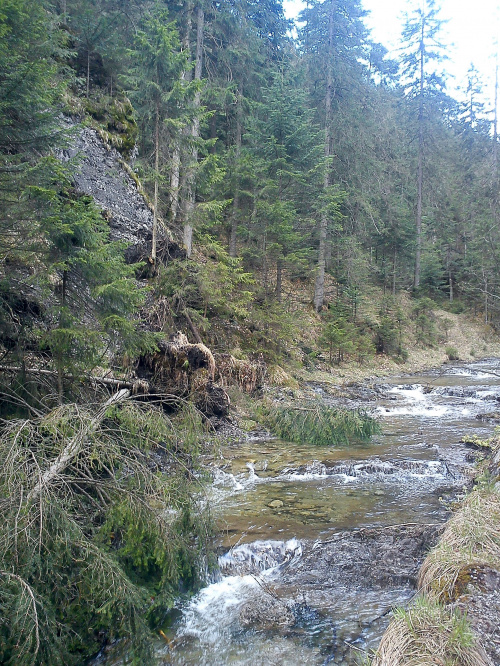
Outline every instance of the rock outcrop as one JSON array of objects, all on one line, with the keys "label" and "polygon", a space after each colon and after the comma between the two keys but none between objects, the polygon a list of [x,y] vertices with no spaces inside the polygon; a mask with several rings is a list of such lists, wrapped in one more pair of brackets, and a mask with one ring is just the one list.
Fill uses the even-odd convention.
[{"label": "rock outcrop", "polygon": [[129,172],[119,152],[114,148],[107,146],[96,131],[86,126],[75,131],[71,147],[62,152],[61,157],[64,161],[75,160],[74,186],[78,193],[92,196],[97,205],[102,209],[109,221],[112,240],[124,241],[133,246],[143,243],[151,238],[153,214],[139,190],[136,182]]}]

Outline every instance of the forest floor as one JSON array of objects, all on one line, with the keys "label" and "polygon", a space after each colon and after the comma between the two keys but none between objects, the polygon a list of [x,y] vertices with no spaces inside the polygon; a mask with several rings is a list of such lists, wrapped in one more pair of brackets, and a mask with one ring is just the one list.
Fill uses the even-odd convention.
[{"label": "forest floor", "polygon": [[399,362],[384,354],[377,355],[361,364],[354,361],[328,367],[326,363],[320,369],[298,371],[293,374],[299,380],[315,381],[338,385],[343,385],[368,379],[394,375],[411,374],[427,369],[440,366],[449,361],[446,351],[447,347],[453,347],[457,352],[459,361],[469,362],[483,358],[500,356],[500,338],[492,329],[479,319],[474,319],[465,314],[458,315],[442,310],[435,310],[437,323],[446,321],[448,328],[446,338],[431,347],[423,347],[417,342],[409,329],[406,333],[406,349],[409,355],[405,363]]}]

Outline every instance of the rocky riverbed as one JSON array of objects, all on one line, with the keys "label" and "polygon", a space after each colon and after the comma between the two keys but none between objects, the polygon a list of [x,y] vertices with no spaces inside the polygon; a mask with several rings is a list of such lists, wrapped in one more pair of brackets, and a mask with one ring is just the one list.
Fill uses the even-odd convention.
[{"label": "rocky riverbed", "polygon": [[[371,381],[333,389],[314,382],[305,391],[333,405],[366,406],[379,418],[382,432],[369,443],[337,448],[294,444],[269,438],[237,437],[238,429],[230,428],[217,460],[213,461],[213,482],[208,498],[219,526],[219,568],[209,584],[190,600],[181,600],[162,631],[167,640],[158,643],[158,662],[180,665],[307,665],[334,664],[354,666],[375,650],[390,620],[393,607],[407,606],[415,595],[418,572],[430,548],[438,542],[454,502],[470,487],[475,473],[474,462],[485,454],[482,447],[463,441],[492,435],[492,426],[476,417],[496,409],[500,393],[500,361],[494,360],[451,366],[415,376]],[[457,599],[457,606],[464,607],[471,601],[473,625],[487,636],[488,648],[494,662],[498,606],[497,573],[493,570],[475,572],[465,596]]]}]

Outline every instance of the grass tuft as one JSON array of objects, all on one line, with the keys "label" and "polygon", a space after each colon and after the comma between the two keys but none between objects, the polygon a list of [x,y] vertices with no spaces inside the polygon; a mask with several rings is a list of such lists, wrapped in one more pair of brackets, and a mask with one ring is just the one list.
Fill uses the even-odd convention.
[{"label": "grass tuft", "polygon": [[466,586],[471,569],[485,566],[496,568],[500,565],[500,494],[483,489],[475,489],[465,500],[460,509],[449,521],[438,545],[434,548],[426,559],[420,571],[419,580],[419,588],[429,596],[434,596],[446,603],[457,598]]},{"label": "grass tuft", "polygon": [[394,617],[383,637],[371,666],[492,666],[489,658],[479,643],[465,616],[443,606],[433,599],[419,597],[409,610],[396,610]]}]

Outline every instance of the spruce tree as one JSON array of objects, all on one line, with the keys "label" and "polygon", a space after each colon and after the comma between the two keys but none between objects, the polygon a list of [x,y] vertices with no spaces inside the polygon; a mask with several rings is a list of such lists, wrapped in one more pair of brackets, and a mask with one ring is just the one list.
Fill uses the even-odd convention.
[{"label": "spruce tree", "polygon": [[155,264],[156,260],[159,207],[159,187],[165,176],[165,166],[164,159],[168,155],[166,139],[169,129],[174,133],[179,132],[179,123],[184,124],[179,118],[178,106],[185,102],[190,92],[184,85],[181,77],[187,66],[187,54],[182,52],[176,24],[172,21],[166,8],[157,1],[147,12],[135,37],[134,46],[129,52],[130,66],[125,81],[139,117],[139,123],[145,142],[144,153],[150,143],[149,137],[152,136],[152,162],[148,175],[153,184],[153,231],[150,261]]},{"label": "spruce tree", "polygon": [[417,186],[415,232],[415,255],[414,290],[419,289],[421,277],[422,231],[424,187],[424,165],[428,145],[429,133],[426,125],[432,106],[444,88],[444,81],[439,69],[444,57],[444,47],[440,40],[440,33],[444,23],[439,17],[439,9],[434,0],[424,0],[420,5],[407,15],[402,35],[401,62],[401,72],[406,94],[415,109],[417,140],[417,169],[416,180]]}]

